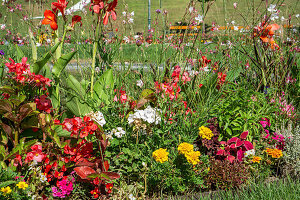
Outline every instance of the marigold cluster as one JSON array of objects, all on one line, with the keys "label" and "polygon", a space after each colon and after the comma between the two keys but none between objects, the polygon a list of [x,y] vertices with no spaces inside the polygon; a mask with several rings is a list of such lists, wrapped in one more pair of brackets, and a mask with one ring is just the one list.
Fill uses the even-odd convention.
[{"label": "marigold cluster", "polygon": [[185,142],[181,143],[178,147],[178,150],[180,154],[187,155],[185,154],[189,153],[193,151],[193,145]]},{"label": "marigold cluster", "polygon": [[274,149],[266,148],[266,151],[268,155],[272,156],[272,158],[279,158],[283,156],[282,151],[278,149]]},{"label": "marigold cluster", "polygon": [[209,128],[202,126],[200,127],[199,128],[199,136],[203,138],[203,139],[212,140],[210,139],[214,136],[212,132]]},{"label": "marigold cluster", "polygon": [[178,147],[178,150],[180,154],[182,154],[186,157],[187,161],[193,165],[195,165],[200,162],[199,158],[201,154],[200,153],[199,151],[194,151],[193,149],[193,145],[185,142],[181,143]]},{"label": "marigold cluster", "polygon": [[255,156],[252,158],[252,162],[255,163],[261,163],[259,162],[263,159],[261,157]]},{"label": "marigold cluster", "polygon": [[168,156],[169,154],[166,149],[161,148],[157,150],[152,153],[152,157],[158,162],[163,163],[167,161],[168,161]]},{"label": "marigold cluster", "polygon": [[188,162],[192,164],[193,165],[195,165],[199,163],[200,162],[200,158],[199,160],[200,155],[201,155],[199,151],[192,151],[186,154],[185,155],[186,158]]}]

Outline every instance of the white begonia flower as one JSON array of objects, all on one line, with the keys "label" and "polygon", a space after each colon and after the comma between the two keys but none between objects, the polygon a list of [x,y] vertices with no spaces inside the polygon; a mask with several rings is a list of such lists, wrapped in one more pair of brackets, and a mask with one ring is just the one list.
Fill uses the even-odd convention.
[{"label": "white begonia flower", "polygon": [[41,43],[36,43],[36,46],[39,47],[41,46]]},{"label": "white begonia flower", "polygon": [[198,14],[197,18],[196,16],[195,19],[197,22],[198,20],[198,24],[199,23],[203,22],[203,15]]},{"label": "white begonia flower", "polygon": [[40,174],[40,181],[43,183],[47,181],[47,179],[46,175],[42,174]]},{"label": "white begonia flower", "polygon": [[126,132],[124,131],[122,127],[117,127],[117,128],[112,130],[111,133],[115,135],[117,138],[121,138],[124,134],[125,135]]},{"label": "white begonia flower", "polygon": [[136,85],[141,88],[142,88],[144,83],[143,82],[142,80],[137,80]]},{"label": "white begonia flower", "polygon": [[267,10],[272,13],[277,12],[277,9],[275,9],[276,5],[277,4],[270,4]]},{"label": "white begonia flower", "polygon": [[133,10],[130,14],[130,16],[134,16],[134,12]]},{"label": "white begonia flower", "polygon": [[122,15],[125,17],[127,13],[124,11],[123,10]]},{"label": "white begonia flower", "polygon": [[106,123],[103,113],[102,113],[99,111],[95,112],[92,112],[87,115],[90,117],[92,117],[90,118],[101,126],[103,127]]},{"label": "white begonia flower", "polygon": [[246,151],[244,154],[245,157],[252,156],[256,155],[255,154],[255,150],[253,149]]},{"label": "white begonia flower", "polygon": [[134,39],[139,39],[141,37],[138,35],[134,35]]},{"label": "white begonia flower", "polygon": [[234,31],[238,31],[239,30],[238,26],[234,26]]},{"label": "white begonia flower", "polygon": [[299,18],[300,14],[296,14],[295,17],[298,18]]},{"label": "white begonia flower", "polygon": [[161,122],[161,118],[159,114],[161,113],[161,110],[159,109],[155,109],[150,106],[149,105],[146,109],[142,110],[135,110],[134,114],[129,114],[128,121],[129,124],[132,124],[136,119],[140,119],[150,124],[156,124],[156,125],[160,123]]},{"label": "white begonia flower", "polygon": [[189,11],[191,14],[194,9],[193,7],[192,7],[191,8],[190,6]]},{"label": "white begonia flower", "polygon": [[234,25],[235,23],[235,21],[232,21],[231,24]]}]

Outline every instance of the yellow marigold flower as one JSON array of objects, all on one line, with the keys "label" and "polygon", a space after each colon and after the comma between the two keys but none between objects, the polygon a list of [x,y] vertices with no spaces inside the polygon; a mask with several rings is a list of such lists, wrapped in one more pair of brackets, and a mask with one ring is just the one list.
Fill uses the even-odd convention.
[{"label": "yellow marigold flower", "polygon": [[168,161],[168,156],[169,154],[166,150],[166,149],[161,148],[157,150],[152,153],[152,157],[158,162],[162,163],[166,161]]},{"label": "yellow marigold flower", "polygon": [[8,185],[7,187],[3,187],[1,188],[1,192],[5,193],[4,194],[4,196],[11,193],[12,191],[10,187]]},{"label": "yellow marigold flower", "polygon": [[20,189],[21,189],[25,190],[28,186],[28,184],[26,182],[23,181],[19,182],[16,186]]},{"label": "yellow marigold flower", "polygon": [[199,151],[194,151],[190,152],[186,154],[185,155],[186,159],[187,157],[187,161],[193,165],[195,165],[200,162],[199,158],[201,154],[200,153]]},{"label": "yellow marigold flower", "polygon": [[212,132],[209,128],[202,126],[200,127],[199,128],[199,136],[203,138],[203,139],[207,139],[209,140],[214,136]]},{"label": "yellow marigold flower", "polygon": [[261,163],[259,162],[263,159],[261,157],[255,156],[252,158],[252,162],[255,163]]},{"label": "yellow marigold flower", "polygon": [[272,156],[272,158],[279,158],[283,156],[282,151],[278,149],[274,149],[266,148],[266,151],[268,155]]},{"label": "yellow marigold flower", "polygon": [[185,142],[181,143],[178,147],[178,150],[180,154],[184,154],[184,155],[192,151],[193,151],[193,145]]}]

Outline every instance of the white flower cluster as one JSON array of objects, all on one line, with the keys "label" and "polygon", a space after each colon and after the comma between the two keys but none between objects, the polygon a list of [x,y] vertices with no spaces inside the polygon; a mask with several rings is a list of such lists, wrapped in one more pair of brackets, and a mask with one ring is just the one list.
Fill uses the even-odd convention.
[{"label": "white flower cluster", "polygon": [[133,114],[129,114],[128,121],[129,124],[132,124],[136,119],[140,119],[150,124],[154,124],[153,123],[157,125],[158,124],[161,122],[161,118],[160,115],[161,111],[162,110],[153,108],[150,106],[149,105],[146,109],[142,110],[135,110],[135,113]]},{"label": "white flower cluster", "polygon": [[97,123],[101,126],[103,127],[106,123],[103,113],[102,113],[99,111],[95,112],[91,112],[88,114],[86,115],[92,118],[91,119]]},{"label": "white flower cluster", "polygon": [[117,138],[121,138],[124,134],[125,135],[126,132],[124,131],[122,127],[118,127],[114,129],[111,131],[111,134],[114,134]]},{"label": "white flower cluster", "polygon": [[252,156],[256,155],[255,154],[255,150],[253,149],[246,151],[244,154],[245,157]]}]

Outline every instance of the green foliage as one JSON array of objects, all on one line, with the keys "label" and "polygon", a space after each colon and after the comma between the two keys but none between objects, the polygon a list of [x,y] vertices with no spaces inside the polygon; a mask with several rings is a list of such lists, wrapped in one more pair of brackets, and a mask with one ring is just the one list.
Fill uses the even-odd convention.
[{"label": "green foliage", "polygon": [[276,107],[272,107],[265,95],[261,93],[250,90],[246,90],[242,88],[234,88],[227,91],[224,91],[223,96],[215,106],[212,111],[212,115],[218,119],[219,126],[222,131],[220,137],[223,140],[227,140],[233,137],[237,137],[243,132],[249,130],[248,140],[257,139],[260,135],[260,127],[259,120],[266,117],[273,121],[277,118],[275,113],[280,111]]}]

